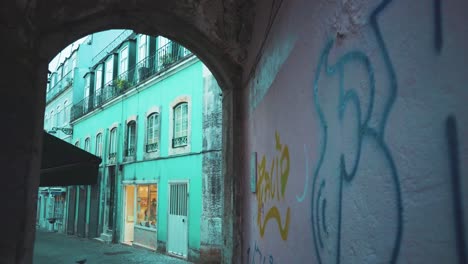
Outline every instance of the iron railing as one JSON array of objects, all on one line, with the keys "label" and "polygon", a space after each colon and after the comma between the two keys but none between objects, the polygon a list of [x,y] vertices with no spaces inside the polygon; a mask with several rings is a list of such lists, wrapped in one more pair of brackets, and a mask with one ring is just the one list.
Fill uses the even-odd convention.
[{"label": "iron railing", "polygon": [[69,71],[68,73],[63,76],[61,80],[60,80],[50,89],[48,91],[46,95],[46,102],[48,103],[63,91],[72,86],[73,84],[73,76],[72,72],[74,71]]},{"label": "iron railing", "polygon": [[146,144],[146,152],[157,152],[159,150],[159,146],[158,142],[157,142],[150,144]]},{"label": "iron railing", "polygon": [[184,136],[180,137],[172,139],[172,147],[174,148],[179,147],[186,146],[188,142],[187,141],[187,136]]},{"label": "iron railing", "polygon": [[103,88],[96,90],[95,94],[87,97],[73,105],[71,112],[71,121],[73,121],[92,111],[122,94],[139,84],[153,76],[160,73],[192,56],[191,52],[176,42],[170,42],[156,51],[156,54],[145,58],[139,62],[133,67],[127,71],[121,74],[115,79],[105,84]]},{"label": "iron railing", "polygon": [[126,157],[128,157],[135,156],[136,152],[135,151],[135,147],[130,147],[126,149],[125,148],[124,155]]}]

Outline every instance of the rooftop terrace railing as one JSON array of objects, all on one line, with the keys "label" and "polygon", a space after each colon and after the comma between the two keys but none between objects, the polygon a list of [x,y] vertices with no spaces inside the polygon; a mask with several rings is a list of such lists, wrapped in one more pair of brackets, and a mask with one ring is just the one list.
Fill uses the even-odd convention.
[{"label": "rooftop terrace railing", "polygon": [[57,97],[60,93],[73,85],[73,71],[69,71],[68,73],[63,76],[61,80],[59,80],[51,89],[50,88],[46,94],[46,103],[50,102],[53,99]]},{"label": "rooftop terrace railing", "polygon": [[176,42],[170,42],[156,51],[158,52],[140,61],[133,67],[127,71],[119,75],[113,80],[105,84],[103,88],[96,90],[94,94],[85,98],[72,106],[71,113],[71,122],[91,112],[95,109],[100,107],[106,103],[117,97],[141,83],[156,75],[161,73],[192,56],[191,52]]}]

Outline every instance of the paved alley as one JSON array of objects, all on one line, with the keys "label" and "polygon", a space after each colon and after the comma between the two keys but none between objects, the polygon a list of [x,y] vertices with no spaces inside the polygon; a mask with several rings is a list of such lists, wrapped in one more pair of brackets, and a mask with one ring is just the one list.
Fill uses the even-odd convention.
[{"label": "paved alley", "polygon": [[35,243],[33,264],[73,264],[82,259],[86,259],[85,264],[126,263],[164,263],[175,264],[190,263],[190,262],[160,254],[148,250],[117,244],[105,244],[97,241],[63,234],[37,230]]}]

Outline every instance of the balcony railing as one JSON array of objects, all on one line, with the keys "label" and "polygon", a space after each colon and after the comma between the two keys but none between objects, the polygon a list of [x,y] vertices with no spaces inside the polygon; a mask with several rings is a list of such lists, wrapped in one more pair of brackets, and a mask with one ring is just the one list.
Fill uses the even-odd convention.
[{"label": "balcony railing", "polygon": [[126,148],[124,154],[125,156],[126,157],[135,156],[135,149],[134,147],[129,147],[127,150]]},{"label": "balcony railing", "polygon": [[115,160],[116,156],[116,152],[109,153],[109,157],[108,155],[109,159],[110,160]]},{"label": "balcony railing", "polygon": [[59,94],[63,91],[72,86],[73,82],[73,71],[69,71],[68,73],[64,75],[62,79],[60,80],[50,89],[49,90],[46,95],[46,101],[47,103],[53,99]]},{"label": "balcony railing", "polygon": [[172,139],[172,146],[173,148],[185,146],[187,145],[187,136],[184,136],[180,137]]},{"label": "balcony railing", "polygon": [[157,141],[156,143],[148,144],[146,144],[146,152],[157,152],[159,149],[159,145]]},{"label": "balcony railing", "polygon": [[136,64],[136,66],[121,74],[115,79],[105,84],[103,88],[96,91],[94,95],[85,98],[79,102],[73,105],[71,112],[71,122],[90,112],[117,97],[144,81],[155,75],[160,73],[192,56],[191,52],[176,42],[170,42],[156,51],[155,55],[147,57]]}]

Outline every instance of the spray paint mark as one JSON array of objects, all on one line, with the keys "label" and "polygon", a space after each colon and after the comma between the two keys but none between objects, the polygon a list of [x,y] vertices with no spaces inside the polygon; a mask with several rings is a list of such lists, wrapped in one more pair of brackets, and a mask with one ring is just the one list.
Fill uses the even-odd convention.
[{"label": "spray paint mark", "polygon": [[[392,0],[383,1],[370,15],[370,23],[381,53],[385,67],[384,71],[388,77],[388,96],[384,102],[383,109],[379,120],[379,114],[374,114],[375,79],[373,66],[367,55],[359,51],[354,51],[347,53],[340,58],[335,65],[328,65],[328,59],[334,41],[330,39],[321,55],[317,68],[313,86],[314,103],[319,119],[321,130],[321,145],[318,163],[314,172],[312,187],[311,216],[314,244],[318,263],[322,263],[322,255],[330,251],[330,247],[324,247],[322,231],[325,235],[328,228],[325,224],[325,211],[330,212],[326,209],[327,201],[324,194],[325,182],[329,176],[322,175],[321,168],[327,151],[328,137],[328,124],[319,99],[319,81],[322,70],[328,76],[338,75],[339,81],[339,101],[338,110],[341,123],[345,112],[351,107],[357,112],[356,120],[358,120],[357,133],[358,137],[356,141],[357,150],[351,168],[346,168],[345,157],[342,152],[339,159],[338,186],[337,212],[336,243],[335,262],[340,263],[342,256],[341,250],[343,190],[356,176],[361,160],[361,150],[364,141],[372,141],[383,155],[384,159],[388,165],[389,174],[393,183],[394,193],[396,228],[394,236],[387,236],[381,239],[388,239],[392,245],[389,262],[396,263],[399,254],[401,238],[403,230],[402,219],[403,212],[400,185],[396,167],[389,149],[384,140],[385,128],[389,114],[396,97],[397,87],[396,75],[376,19]],[[345,90],[344,79],[345,65],[356,64],[363,66],[368,75],[369,89],[369,97],[366,110],[361,109],[361,102],[356,91],[352,89]],[[373,127],[370,123],[371,117],[375,117],[379,122]],[[320,186],[317,185],[321,176]],[[320,217],[323,221],[320,227]]]},{"label": "spray paint mark", "polygon": [[[257,226],[259,227],[260,235],[263,238],[267,224],[271,220],[276,220],[282,240],[287,240],[290,225],[291,211],[289,205],[286,210],[286,214],[282,217],[278,208],[278,205],[285,203],[285,193],[289,177],[290,163],[289,149],[287,145],[281,143],[280,136],[278,132],[275,133],[275,141],[276,155],[271,161],[270,169],[267,168],[267,162],[264,154],[258,166],[259,179],[257,183]],[[263,213],[265,205],[268,205],[268,210],[265,216],[263,218]]]},{"label": "spray paint mark", "polygon": [[454,214],[454,223],[457,248],[459,263],[463,264],[467,263],[468,259],[466,253],[465,229],[464,224],[464,218],[461,189],[461,179],[459,165],[459,159],[458,142],[457,133],[456,120],[454,116],[450,115],[446,121],[446,130],[447,142],[449,150],[450,166],[452,181],[453,206]]},{"label": "spray paint mark", "polygon": [[309,157],[307,152],[306,145],[304,145],[305,166],[305,178],[306,178],[303,192],[301,196],[296,195],[296,200],[299,202],[303,202],[308,191],[309,181],[309,164],[308,157]]},{"label": "spray paint mark", "polygon": [[440,54],[443,45],[442,26],[442,13],[441,9],[442,1],[440,0],[434,0],[434,43],[437,54]]}]

